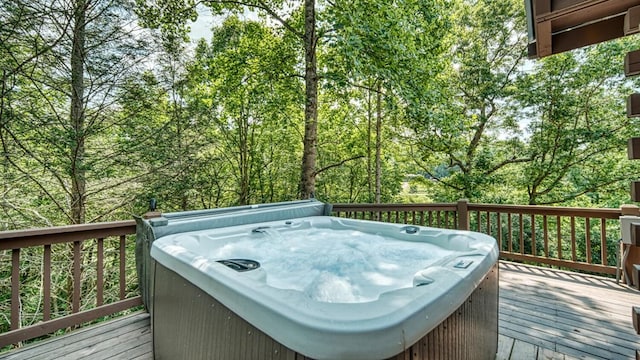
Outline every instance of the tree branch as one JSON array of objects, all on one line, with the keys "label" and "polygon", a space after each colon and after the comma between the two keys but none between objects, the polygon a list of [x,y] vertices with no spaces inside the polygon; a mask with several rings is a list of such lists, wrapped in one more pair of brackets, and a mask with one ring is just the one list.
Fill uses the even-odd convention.
[{"label": "tree branch", "polygon": [[366,157],[363,155],[358,155],[351,158],[345,159],[337,163],[332,164],[322,168],[313,172],[313,176],[316,176],[321,173],[332,168],[344,165],[346,162],[355,160]]},{"label": "tree branch", "polygon": [[206,0],[202,3],[216,3],[221,4],[240,5],[265,11],[269,15],[275,20],[284,26],[288,30],[301,39],[304,39],[304,34],[298,31],[288,22],[284,19],[266,4],[262,1],[258,0],[258,3],[251,3],[243,1],[223,0]]}]

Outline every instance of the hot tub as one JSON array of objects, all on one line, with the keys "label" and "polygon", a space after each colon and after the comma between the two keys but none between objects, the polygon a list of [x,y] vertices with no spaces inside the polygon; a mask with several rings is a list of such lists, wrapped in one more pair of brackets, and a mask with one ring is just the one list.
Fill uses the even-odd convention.
[{"label": "hot tub", "polygon": [[[489,359],[495,357],[497,346],[497,245],[493,238],[477,233],[337,218],[329,216],[292,216],[290,208],[278,210],[267,216],[259,211],[227,214],[228,219],[246,217],[270,221],[243,221],[238,225],[209,228],[201,225],[203,217],[186,217],[173,221],[182,231],[169,231],[172,221],[159,220],[167,235],[156,237],[150,248],[150,255],[155,260],[152,315],[154,354],[156,359],[298,359],[360,359],[413,358]],[[193,230],[183,224],[192,221]]]}]

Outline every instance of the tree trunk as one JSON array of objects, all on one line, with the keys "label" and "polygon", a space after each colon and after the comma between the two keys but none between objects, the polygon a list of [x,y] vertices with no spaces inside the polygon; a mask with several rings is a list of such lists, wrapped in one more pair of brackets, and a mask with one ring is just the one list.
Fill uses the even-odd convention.
[{"label": "tree trunk", "polygon": [[315,170],[317,154],[317,82],[318,84],[316,57],[316,51],[315,0],[305,0],[304,8],[305,18],[305,31],[304,36],[305,58],[305,84],[306,88],[305,99],[305,128],[303,144],[303,154],[301,171],[300,190],[300,198],[304,199],[314,196],[315,188]]},{"label": "tree trunk", "polygon": [[248,121],[249,114],[242,110],[238,123],[238,134],[239,138],[238,142],[239,148],[239,192],[238,205],[245,205],[249,203],[250,179],[250,158],[249,154],[250,150],[249,137],[249,119]]},{"label": "tree trunk", "polygon": [[373,107],[371,98],[372,96],[372,90],[368,89],[367,92],[367,171],[368,201],[372,202],[374,198],[373,182],[372,155],[372,148],[371,144],[372,130]]},{"label": "tree trunk", "polygon": [[381,137],[382,127],[382,103],[381,84],[378,84],[377,90],[376,127],[375,162],[375,203],[378,204],[381,202],[381,147],[382,141]]},{"label": "tree trunk", "polygon": [[84,81],[85,26],[87,5],[85,0],[77,0],[74,12],[73,42],[70,62],[71,68],[71,98],[70,121],[72,127],[71,142],[71,160],[70,175],[72,184],[71,199],[71,219],[73,223],[78,224],[85,222],[85,211],[86,201],[85,197],[86,185],[85,150],[85,142]]}]

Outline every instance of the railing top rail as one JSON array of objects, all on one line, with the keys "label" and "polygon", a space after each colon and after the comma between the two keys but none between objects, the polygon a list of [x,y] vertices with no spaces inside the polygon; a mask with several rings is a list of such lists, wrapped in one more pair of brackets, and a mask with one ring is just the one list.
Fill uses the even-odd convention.
[{"label": "railing top rail", "polygon": [[333,211],[398,211],[396,210],[405,211],[452,211],[456,210],[456,203],[444,203],[422,204],[353,204],[339,203],[337,204],[333,204]]},{"label": "railing top rail", "polygon": [[121,221],[98,223],[73,225],[43,228],[8,231],[0,232],[0,250],[15,249],[27,247],[71,242],[97,238],[103,238],[111,236],[117,236],[135,234],[135,221],[131,220],[126,221]]},{"label": "railing top rail", "polygon": [[592,217],[590,218],[618,219],[622,214],[621,209],[585,208],[559,207],[549,206],[527,205],[513,205],[491,204],[469,204],[468,207],[469,211],[484,211],[504,213],[529,214],[540,215],[563,216]]}]

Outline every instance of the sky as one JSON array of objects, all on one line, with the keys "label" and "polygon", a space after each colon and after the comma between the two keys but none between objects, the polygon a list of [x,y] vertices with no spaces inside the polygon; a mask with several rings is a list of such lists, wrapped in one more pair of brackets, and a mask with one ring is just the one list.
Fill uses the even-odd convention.
[{"label": "sky", "polygon": [[198,4],[197,10],[199,14],[196,22],[190,25],[191,28],[190,37],[193,43],[196,43],[200,38],[204,38],[209,42],[211,38],[211,29],[216,19],[217,18],[213,16],[208,8]]},{"label": "sky", "polygon": [[[212,15],[210,9],[207,7],[202,5],[198,5],[197,10],[199,15],[196,22],[190,24],[191,31],[190,36],[192,43],[196,44],[199,39],[204,38],[209,42],[211,38],[211,28],[216,24],[221,24],[224,19],[224,16],[216,16]],[[249,11],[245,11],[245,13],[240,16],[241,18],[258,20],[258,17],[256,13]]]}]

